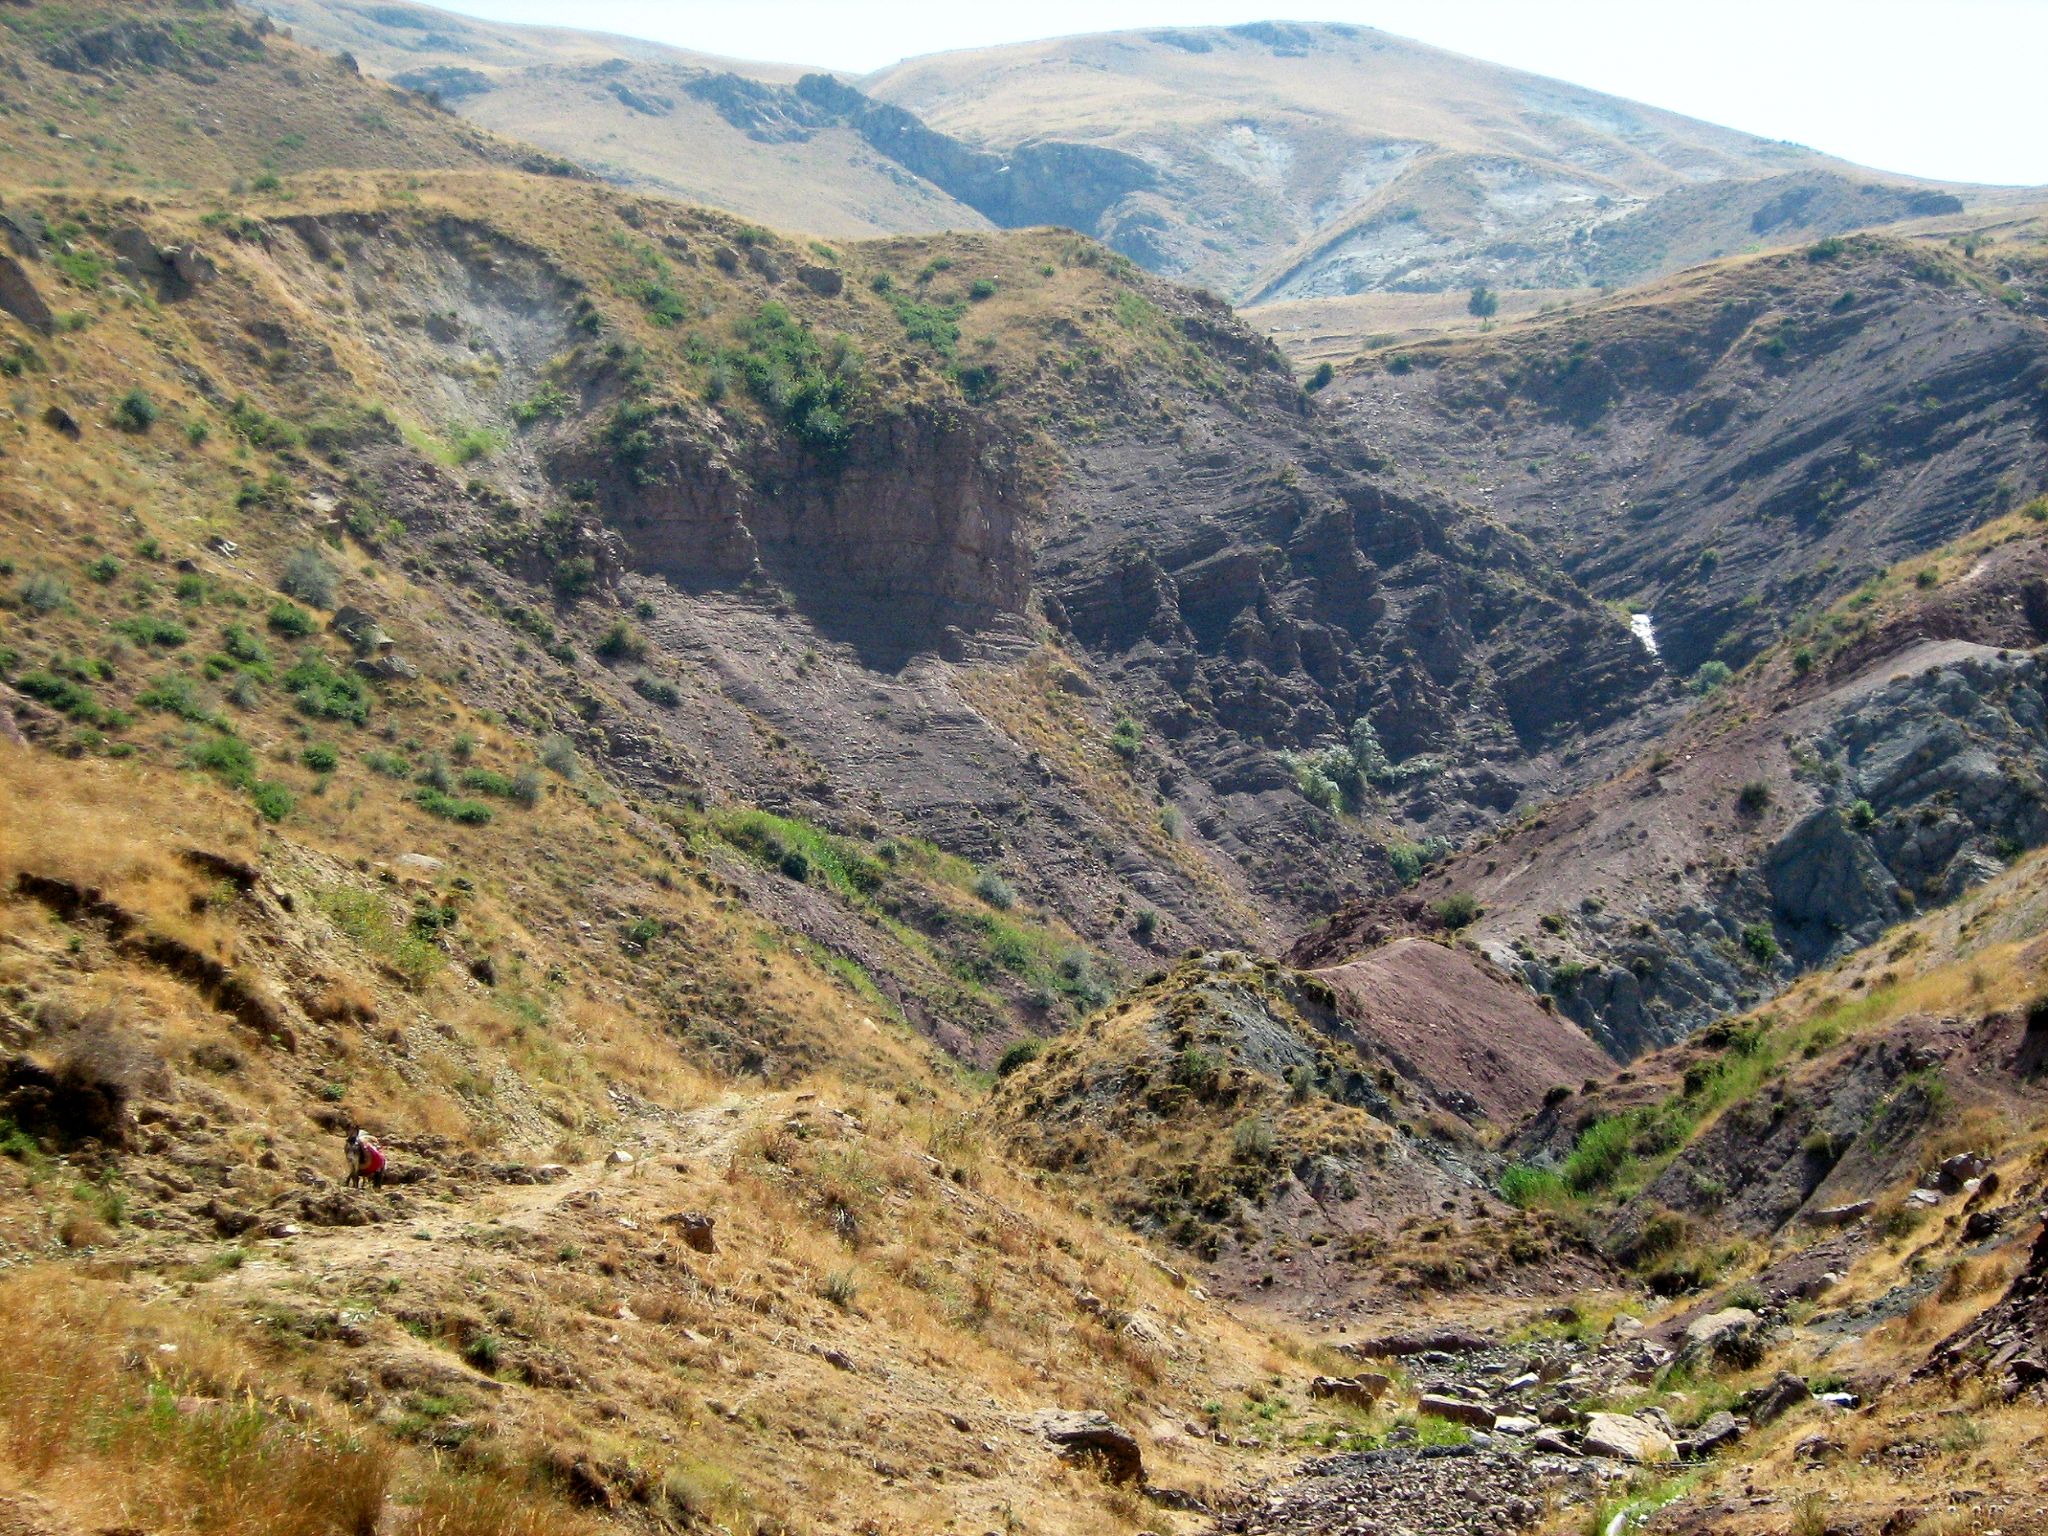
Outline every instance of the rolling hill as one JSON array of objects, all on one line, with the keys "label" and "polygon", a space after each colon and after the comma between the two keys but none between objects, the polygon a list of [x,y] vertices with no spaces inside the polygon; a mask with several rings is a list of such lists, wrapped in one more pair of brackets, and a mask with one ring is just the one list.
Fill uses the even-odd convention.
[{"label": "rolling hill", "polygon": [[310,42],[348,50],[385,78],[430,92],[478,123],[537,142],[611,178],[833,238],[897,231],[1063,223],[1095,236],[1149,268],[1251,304],[1337,303],[1345,335],[1397,326],[1406,296],[1463,292],[1474,285],[1547,292],[1640,282],[1715,257],[1871,227],[1942,225],[2040,199],[2007,190],[1926,184],[1365,29],[1273,23],[1090,36],[912,59],[862,79],[835,79],[784,65],[742,64],[594,34],[492,25],[416,6],[332,0],[277,0],[266,8]]}]

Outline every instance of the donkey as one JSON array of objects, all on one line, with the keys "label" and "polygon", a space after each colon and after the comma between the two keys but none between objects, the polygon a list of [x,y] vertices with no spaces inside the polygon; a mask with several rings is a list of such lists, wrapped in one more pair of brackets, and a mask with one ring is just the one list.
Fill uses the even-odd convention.
[{"label": "donkey", "polygon": [[387,1162],[384,1152],[356,1126],[351,1126],[344,1147],[346,1170],[345,1187],[356,1188],[367,1182],[381,1191]]}]

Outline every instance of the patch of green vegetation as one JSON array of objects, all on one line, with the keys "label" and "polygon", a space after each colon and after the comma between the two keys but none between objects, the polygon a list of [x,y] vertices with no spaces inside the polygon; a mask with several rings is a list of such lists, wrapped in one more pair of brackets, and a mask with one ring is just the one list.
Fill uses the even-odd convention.
[{"label": "patch of green vegetation", "polygon": [[810,326],[778,302],[770,301],[741,330],[741,344],[726,354],[731,365],[746,380],[752,395],[805,445],[821,453],[836,453],[845,447],[850,435],[850,412],[860,395],[862,382],[860,354],[849,337],[835,336],[828,347],[817,338]]},{"label": "patch of green vegetation", "polygon": [[332,886],[316,894],[316,903],[337,927],[373,956],[385,960],[414,987],[423,985],[446,964],[446,955],[431,939],[395,919],[389,904],[379,893],[348,886]]},{"label": "patch of green vegetation", "polygon": [[184,625],[171,618],[144,613],[118,622],[112,626],[114,630],[140,646],[149,647],[174,648],[184,645],[189,638],[189,632]]},{"label": "patch of green vegetation", "polygon": [[244,397],[239,397],[229,406],[229,423],[232,430],[250,445],[261,449],[276,450],[300,447],[303,442],[303,435],[291,424],[262,410]]},{"label": "patch of green vegetation", "polygon": [[341,720],[361,726],[367,721],[370,702],[369,688],[359,677],[335,668],[320,652],[309,650],[283,675],[282,682],[303,713],[318,718]]},{"label": "patch of green vegetation", "polygon": [[432,815],[467,825],[487,825],[494,819],[495,813],[492,807],[482,801],[452,796],[430,784],[417,787],[413,797],[415,802]]},{"label": "patch of green vegetation", "polygon": [[193,766],[212,774],[223,782],[248,794],[266,820],[278,821],[289,815],[295,804],[295,798],[286,786],[257,777],[255,757],[246,743],[230,733],[223,732],[195,742],[188,751],[188,759]]}]

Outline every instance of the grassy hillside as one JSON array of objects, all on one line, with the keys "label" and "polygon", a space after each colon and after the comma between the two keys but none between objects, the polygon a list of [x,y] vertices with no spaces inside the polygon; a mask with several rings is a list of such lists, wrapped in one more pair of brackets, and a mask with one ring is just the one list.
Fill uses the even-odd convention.
[{"label": "grassy hillside", "polygon": [[[6,116],[0,365],[0,1530],[471,1533],[1343,1530],[1395,1502],[1441,1530],[1577,1529],[1678,1494],[1665,1522],[1790,1518],[1738,1490],[1765,1477],[1891,1523],[1926,1467],[2022,1532],[2039,1387],[2001,1350],[2026,1319],[2039,1170],[2040,817],[2037,521],[2024,507],[1812,614],[1676,725],[1684,767],[1638,756],[1690,700],[1529,540],[1402,476],[1298,388],[1280,356],[1221,306],[1064,231],[824,242],[587,181],[430,113],[389,139],[343,131],[393,93],[215,4],[8,9],[11,80],[120,122],[173,125],[200,89],[242,114],[211,160],[168,129],[108,147]],[[1769,978],[1778,1001],[1610,1078],[1571,1017],[1621,973],[1569,960],[1625,916],[1549,898],[1523,954],[1473,883],[1662,878],[1573,836],[1668,771],[1689,807],[1663,820],[1729,856],[1809,828],[1809,902],[1756,944],[1675,913],[1654,933]],[[1677,1481],[1599,1454],[1600,1410],[1658,1410],[1688,1432],[1730,1406],[1751,1428]],[[1765,1333],[1711,1365],[1644,1354],[1709,1305],[1756,1300]],[[1387,897],[1335,924],[1312,973],[1246,953],[1342,891]],[[1880,1404],[1844,1431],[1837,1404],[1758,1407],[1779,1368]],[[1844,1491],[1807,1440],[1821,1429],[1900,1456]],[[1439,836],[1576,784],[1590,797],[1483,835],[1461,855]],[[339,1143],[359,1123],[391,1153],[384,1188],[345,1188]],[[1989,1159],[1983,1182],[1921,1201],[1901,1189],[1964,1150]],[[1536,1447],[1534,1423],[1477,1440],[1481,1396],[1542,1420],[1576,1456]],[[1768,779],[1759,805],[1700,814],[1738,758]],[[1838,1195],[1874,1206],[1810,1234],[1803,1218]]]}]

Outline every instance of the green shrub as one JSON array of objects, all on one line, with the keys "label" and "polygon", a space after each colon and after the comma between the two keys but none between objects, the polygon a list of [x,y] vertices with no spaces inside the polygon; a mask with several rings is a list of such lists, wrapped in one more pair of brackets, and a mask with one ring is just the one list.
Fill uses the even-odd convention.
[{"label": "green shrub", "polygon": [[320,551],[311,547],[301,547],[288,557],[278,579],[278,587],[290,597],[319,609],[331,609],[338,590],[340,574]]},{"label": "green shrub", "polygon": [[540,759],[547,768],[566,780],[576,780],[580,771],[580,759],[574,743],[565,735],[553,734],[543,739],[539,749]]},{"label": "green shrub", "polygon": [[107,723],[108,713],[99,703],[89,688],[72,679],[41,669],[24,674],[16,680],[15,687],[22,693],[76,720],[95,725]]},{"label": "green shrub", "polygon": [[1044,1050],[1044,1042],[1034,1037],[1025,1037],[1014,1042],[1005,1049],[996,1066],[996,1075],[1000,1078],[1005,1078],[1027,1065],[1039,1059]]},{"label": "green shrub", "polygon": [[342,720],[361,726],[367,721],[370,699],[368,686],[354,674],[336,669],[320,652],[308,650],[281,680],[303,713],[313,717]]},{"label": "green shrub", "polygon": [[1134,719],[1126,716],[1118,720],[1112,732],[1110,742],[1113,751],[1127,762],[1135,760],[1139,753],[1143,738],[1142,729]]},{"label": "green shrub", "polygon": [[280,821],[291,812],[295,804],[295,797],[287,787],[273,781],[263,780],[248,785],[248,791],[258,810],[266,819],[275,822]]},{"label": "green shrub", "polygon": [[992,871],[984,871],[975,880],[973,890],[978,897],[997,909],[1006,911],[1015,906],[1016,892],[1000,875]]},{"label": "green shrub", "polygon": [[255,759],[246,742],[230,734],[219,734],[196,743],[189,751],[189,761],[195,767],[214,774],[230,785],[239,788],[246,788],[255,782]]},{"label": "green shrub", "polygon": [[44,572],[36,572],[26,577],[17,588],[17,600],[21,607],[34,614],[48,614],[63,608],[71,601],[69,587],[60,577]]},{"label": "green shrub", "polygon": [[168,649],[182,646],[189,638],[189,632],[184,625],[173,619],[155,615],[143,614],[118,622],[112,626],[115,632],[144,647],[154,646]]},{"label": "green shrub", "polygon": [[1694,674],[1689,684],[1691,691],[1700,695],[1709,694],[1726,685],[1733,676],[1732,670],[1724,661],[1710,660],[1701,665]]},{"label": "green shrub", "polygon": [[742,329],[743,346],[729,354],[729,362],[745,377],[755,398],[782,421],[803,444],[824,454],[842,450],[850,435],[849,415],[860,393],[861,367],[858,351],[848,337],[836,337],[829,351],[806,324],[777,301],[764,304]]},{"label": "green shrub", "polygon": [[997,291],[997,283],[992,279],[984,277],[975,280],[971,285],[969,291],[970,300],[978,302],[992,298]]},{"label": "green shrub", "polygon": [[1476,898],[1470,892],[1452,892],[1432,905],[1431,912],[1446,929],[1457,931],[1469,926],[1481,916],[1483,910]]},{"label": "green shrub", "polygon": [[1264,1163],[1273,1156],[1277,1145],[1276,1131],[1271,1121],[1263,1116],[1245,1117],[1237,1122],[1232,1131],[1232,1160],[1247,1163]]},{"label": "green shrub", "polygon": [[1777,958],[1780,950],[1769,923],[1757,922],[1743,926],[1740,936],[1741,943],[1745,951],[1760,964],[1769,964]]},{"label": "green shrub", "polygon": [[422,785],[415,790],[413,798],[420,807],[435,816],[467,825],[488,825],[494,818],[495,813],[489,805],[477,800],[453,797],[431,785]]},{"label": "green shrub", "polygon": [[339,763],[339,755],[333,746],[323,743],[311,743],[302,750],[301,761],[306,768],[316,773],[325,774],[335,772]]},{"label": "green shrub", "polygon": [[213,723],[216,712],[191,679],[177,674],[165,674],[138,694],[136,702],[144,707],[168,713],[195,723]]},{"label": "green shrub", "polygon": [[1636,1128],[1634,1116],[1625,1114],[1600,1119],[1582,1133],[1561,1169],[1563,1183],[1573,1194],[1584,1195],[1609,1187],[1632,1160],[1632,1145]]},{"label": "green shrub", "polygon": [[1531,1209],[1561,1198],[1566,1192],[1564,1181],[1556,1171],[1517,1162],[1503,1170],[1500,1182],[1501,1196],[1511,1204],[1522,1209]]},{"label": "green shrub", "polygon": [[633,679],[632,686],[641,696],[662,707],[674,709],[682,703],[682,694],[677,685],[666,679],[642,672]]},{"label": "green shrub", "polygon": [[149,394],[140,388],[129,390],[117,403],[113,412],[113,423],[120,430],[134,434],[147,433],[158,419],[161,412]]},{"label": "green shrub", "polygon": [[1752,818],[1758,817],[1771,805],[1773,797],[1769,786],[1759,779],[1745,782],[1738,792],[1736,803],[1738,812],[1745,817]]},{"label": "green shrub", "polygon": [[622,620],[613,624],[601,638],[595,648],[597,656],[607,661],[631,660],[640,661],[645,659],[649,649],[648,642],[634,627]]},{"label": "green shrub", "polygon": [[288,601],[279,601],[269,611],[267,619],[269,626],[281,634],[291,638],[302,638],[312,634],[318,625],[312,616],[295,604]]}]

